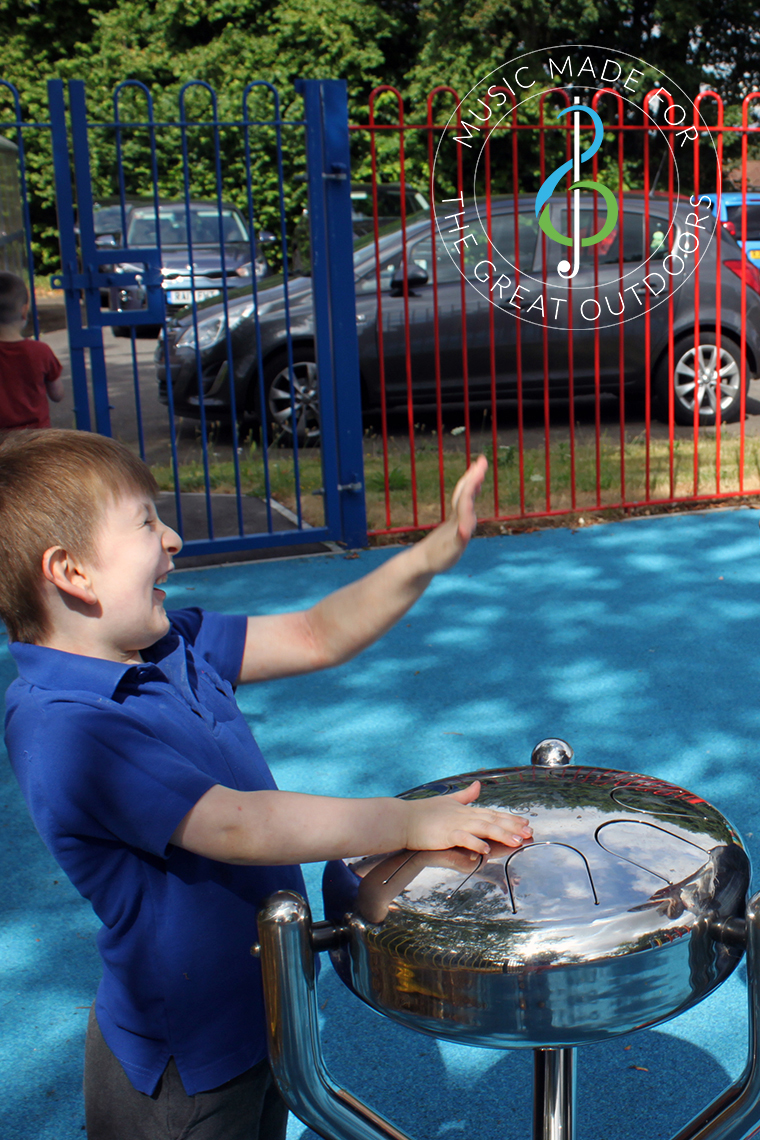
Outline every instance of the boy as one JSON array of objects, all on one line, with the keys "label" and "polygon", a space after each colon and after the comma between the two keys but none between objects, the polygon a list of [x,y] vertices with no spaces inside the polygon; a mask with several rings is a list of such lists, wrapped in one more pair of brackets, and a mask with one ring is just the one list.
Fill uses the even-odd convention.
[{"label": "boy", "polygon": [[48,345],[21,335],[28,316],[29,300],[27,288],[23,280],[12,272],[0,271],[0,431],[23,429],[50,428],[49,400],[60,402],[64,396],[64,386],[60,379],[62,365]]},{"label": "boy", "polygon": [[234,699],[232,685],[307,672],[348,660],[387,630],[417,599],[435,574],[457,562],[475,526],[474,498],[487,468],[481,457],[463,477],[454,493],[452,517],[419,543],[304,612],[244,618],[186,610],[166,615],[161,588],[182,540],[156,517],[151,471],[122,445],[89,432],[47,431],[9,438],[0,449],[0,608],[20,675],[7,691],[7,749],[36,826],[50,850],[104,923],[98,939],[104,969],[85,1044],[85,1100],[89,1140],[282,1140],[287,1115],[268,1074],[258,960],[251,955],[260,903],[277,888],[304,889],[298,863],[405,848],[489,850],[488,840],[516,846],[532,835],[525,819],[474,806],[478,782],[462,793],[422,801],[337,799],[278,791]]}]

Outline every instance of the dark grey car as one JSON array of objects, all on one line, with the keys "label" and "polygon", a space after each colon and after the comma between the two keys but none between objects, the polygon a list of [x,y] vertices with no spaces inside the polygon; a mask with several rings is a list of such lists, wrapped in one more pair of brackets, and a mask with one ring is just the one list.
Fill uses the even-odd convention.
[{"label": "dark grey car", "polygon": [[[696,391],[700,425],[715,424],[719,373],[722,421],[734,420],[740,413],[741,251],[728,234],[722,239],[720,349],[718,356],[715,286],[717,269],[714,243],[708,242],[711,214],[678,205],[670,228],[667,196],[649,198],[648,209],[642,194],[625,194],[622,220],[624,281],[620,282],[620,221],[599,248],[585,247],[571,291],[558,271],[566,248],[544,238],[536,220],[534,197],[520,198],[517,228],[512,200],[492,200],[491,245],[454,245],[463,230],[436,234],[437,305],[434,300],[431,224],[428,211],[412,217],[406,232],[407,287],[404,291],[401,231],[396,227],[381,237],[379,271],[382,313],[382,366],[387,408],[407,405],[406,310],[415,408],[434,407],[437,399],[435,329],[438,323],[441,398],[444,405],[463,405],[465,354],[470,404],[491,404],[492,336],[497,401],[514,400],[517,394],[518,337],[522,371],[522,393],[526,399],[543,397],[546,357],[550,395],[567,398],[571,340],[575,395],[594,394],[598,367],[600,392],[619,394],[621,385],[620,350],[622,336],[625,393],[640,397],[644,391],[648,358],[656,413],[667,421],[670,387],[676,422],[692,423]],[[250,288],[231,296],[228,322],[220,304],[200,306],[197,313],[203,400],[210,418],[229,417],[230,403],[226,332],[229,325],[237,412],[261,418],[256,317]],[[291,431],[291,405],[283,285],[274,280],[258,290],[258,320],[266,420],[280,435]],[[298,435],[302,440],[318,438],[319,422],[310,279],[296,278],[288,286],[293,359],[293,391]],[[368,413],[381,405],[381,367],[375,246],[371,236],[355,250],[354,267],[363,406]],[[193,319],[189,310],[169,322],[168,343],[175,412],[197,417],[200,403]],[[756,375],[760,361],[760,272],[746,280],[746,378]],[[670,303],[660,295],[675,262],[667,260],[676,249],[684,262],[683,284],[672,289],[673,369],[668,368]],[[696,216],[702,243],[699,266],[699,345],[695,346],[693,220]],[[567,200],[559,197],[552,201],[552,219],[559,233],[568,233]],[[581,233],[596,230],[592,199],[581,199]],[[482,234],[487,224],[473,208],[457,221]],[[156,352],[160,399],[167,401],[163,345]],[[463,320],[461,264],[467,279]],[[515,288],[519,286],[520,320],[515,316]],[[643,312],[650,308],[648,346]]]},{"label": "dark grey car", "polygon": [[[187,210],[185,202],[160,202],[158,209],[158,226],[154,203],[131,204],[127,217],[126,245],[137,248],[156,245],[160,236],[162,256],[162,270],[167,313],[179,313],[194,297],[199,301],[222,295],[224,279],[230,287],[240,285],[241,279],[250,279],[254,272],[258,279],[272,274],[261,246],[275,240],[272,234],[262,230],[258,235],[255,264],[251,259],[251,244],[247,225],[240,211],[231,204],[192,200]],[[139,284],[110,289],[110,308],[122,311],[146,307],[145,292]],[[140,271],[142,267],[127,262],[114,266],[113,271]],[[98,244],[107,249],[101,233]],[[192,272],[190,255],[192,246]]]}]

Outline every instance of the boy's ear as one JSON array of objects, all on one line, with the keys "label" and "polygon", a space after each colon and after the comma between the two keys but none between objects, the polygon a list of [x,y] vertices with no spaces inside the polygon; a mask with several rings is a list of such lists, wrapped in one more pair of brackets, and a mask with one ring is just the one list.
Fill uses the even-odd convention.
[{"label": "boy's ear", "polygon": [[90,578],[85,568],[62,547],[56,546],[45,551],[42,560],[42,571],[45,578],[63,592],[89,605],[96,604],[97,600]]}]

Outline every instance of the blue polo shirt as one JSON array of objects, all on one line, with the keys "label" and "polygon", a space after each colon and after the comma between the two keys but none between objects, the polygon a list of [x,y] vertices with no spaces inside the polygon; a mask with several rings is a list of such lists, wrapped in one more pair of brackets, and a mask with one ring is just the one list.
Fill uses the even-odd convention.
[{"label": "blue polo shirt", "polygon": [[170,1057],[174,1057],[188,1095],[215,1087],[253,1066],[267,1054],[259,961],[250,952],[257,939],[256,912],[269,894],[284,887],[306,893],[299,867],[242,867],[209,860],[169,844],[177,825],[206,791],[216,784],[249,792],[277,787],[235,701],[232,685],[239,674],[246,634],[246,619],[189,609],[170,613],[171,631],[143,654],[144,664],[126,665],[18,642],[9,645],[20,674],[7,691],[6,742],[10,759],[37,829],[54,857],[103,923],[97,939],[104,969],[95,1007],[102,1034],[137,1090],[151,1094]]}]

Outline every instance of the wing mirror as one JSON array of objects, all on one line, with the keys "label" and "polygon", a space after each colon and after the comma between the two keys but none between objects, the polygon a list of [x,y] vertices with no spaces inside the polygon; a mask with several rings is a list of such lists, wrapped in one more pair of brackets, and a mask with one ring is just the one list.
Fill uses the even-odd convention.
[{"label": "wing mirror", "polygon": [[[410,294],[413,289],[425,285],[428,281],[428,275],[427,271],[417,264],[413,263],[408,266],[407,283]],[[404,286],[403,264],[394,273],[390,285],[390,290],[392,295],[402,295]]]}]

